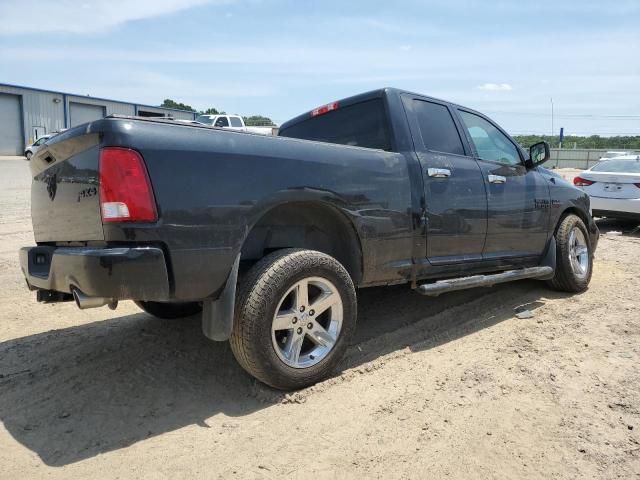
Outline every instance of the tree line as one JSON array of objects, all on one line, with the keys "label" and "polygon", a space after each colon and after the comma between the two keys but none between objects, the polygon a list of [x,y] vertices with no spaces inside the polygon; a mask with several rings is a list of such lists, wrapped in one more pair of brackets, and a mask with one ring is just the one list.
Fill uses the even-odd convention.
[{"label": "tree line", "polygon": [[[225,111],[219,111],[215,108],[209,108],[205,110],[198,111],[191,106],[180,102],[177,102],[171,99],[165,99],[159,107],[183,110],[194,112],[200,115],[219,115],[217,114],[226,115]],[[253,115],[249,116],[242,116],[242,117],[246,126],[275,126],[275,123],[268,117],[260,115]]]},{"label": "tree line", "polygon": [[[600,149],[613,150],[617,149],[634,150],[640,150],[640,136],[621,136],[603,137],[596,135],[590,136],[564,136],[562,148],[567,149],[579,148],[580,149]],[[529,148],[532,145],[542,140],[547,141],[552,148],[559,148],[559,136],[541,135],[514,135],[513,138],[521,145],[525,148]]]}]

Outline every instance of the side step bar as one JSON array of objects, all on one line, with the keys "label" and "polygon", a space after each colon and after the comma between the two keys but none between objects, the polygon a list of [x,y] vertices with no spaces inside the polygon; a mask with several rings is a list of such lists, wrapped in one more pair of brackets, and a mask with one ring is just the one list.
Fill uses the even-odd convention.
[{"label": "side step bar", "polygon": [[443,293],[477,287],[489,287],[498,284],[517,280],[533,278],[548,278],[553,275],[554,269],[550,266],[539,266],[527,268],[507,271],[495,274],[485,275],[478,275],[466,277],[462,277],[439,281],[418,286],[417,292],[426,296],[437,296]]}]

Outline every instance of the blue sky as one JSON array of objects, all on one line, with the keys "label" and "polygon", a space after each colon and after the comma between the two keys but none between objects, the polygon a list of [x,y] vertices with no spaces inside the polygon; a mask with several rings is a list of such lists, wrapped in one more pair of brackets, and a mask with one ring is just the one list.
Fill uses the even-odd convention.
[{"label": "blue sky", "polygon": [[154,105],[169,97],[201,109],[211,106],[234,113],[267,115],[280,123],[297,114],[333,100],[383,86],[395,86],[454,101],[486,112],[512,133],[551,133],[550,101],[553,97],[556,127],[564,126],[567,134],[640,134],[640,0],[595,1],[501,0],[394,1],[212,0],[114,0],[74,1],[2,0],[0,4],[0,81]]}]

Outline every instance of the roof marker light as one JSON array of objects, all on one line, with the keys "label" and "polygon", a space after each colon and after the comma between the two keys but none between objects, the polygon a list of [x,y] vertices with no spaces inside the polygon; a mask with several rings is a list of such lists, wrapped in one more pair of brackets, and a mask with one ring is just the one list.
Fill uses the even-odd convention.
[{"label": "roof marker light", "polygon": [[338,109],[339,107],[339,102],[336,101],[319,107],[311,111],[311,116],[314,117],[319,116]]}]

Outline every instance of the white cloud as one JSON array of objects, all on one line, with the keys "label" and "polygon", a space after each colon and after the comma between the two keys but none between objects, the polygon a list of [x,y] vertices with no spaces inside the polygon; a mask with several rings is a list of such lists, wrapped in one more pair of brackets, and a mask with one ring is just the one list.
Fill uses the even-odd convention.
[{"label": "white cloud", "polygon": [[[3,0],[0,4],[0,18],[2,18],[2,27],[0,35],[8,35],[53,32],[63,32],[80,34],[93,33],[105,31],[131,21],[166,15],[197,6],[213,2],[220,3],[230,3],[223,0],[94,0],[88,1],[66,0],[51,1],[35,0]],[[30,14],[37,11],[36,15]]]},{"label": "white cloud", "polygon": [[485,83],[475,87],[479,90],[488,91],[509,91],[513,90],[512,86],[510,84],[506,83]]}]

